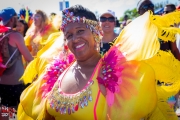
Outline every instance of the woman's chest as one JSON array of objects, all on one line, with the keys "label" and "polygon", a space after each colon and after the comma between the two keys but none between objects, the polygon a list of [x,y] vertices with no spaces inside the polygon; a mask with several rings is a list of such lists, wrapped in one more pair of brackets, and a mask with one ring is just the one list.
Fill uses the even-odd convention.
[{"label": "woman's chest", "polygon": [[72,68],[71,68],[60,78],[60,82],[59,85],[63,92],[64,91],[66,93],[72,93],[70,94],[76,93],[82,90],[87,88],[90,84],[90,81],[92,81],[93,73],[93,69],[81,70],[76,69]]},{"label": "woman's chest", "polygon": [[72,94],[67,94],[61,91],[58,86],[59,86],[57,81],[48,99],[47,106],[48,111],[50,115],[52,115],[57,119],[67,119],[67,120],[71,119],[78,120],[82,120],[87,119],[85,120],[101,119],[105,119],[106,110],[106,106],[105,97],[101,94],[97,81],[91,80],[92,81],[88,81],[88,83],[86,87],[80,91],[76,93]]}]

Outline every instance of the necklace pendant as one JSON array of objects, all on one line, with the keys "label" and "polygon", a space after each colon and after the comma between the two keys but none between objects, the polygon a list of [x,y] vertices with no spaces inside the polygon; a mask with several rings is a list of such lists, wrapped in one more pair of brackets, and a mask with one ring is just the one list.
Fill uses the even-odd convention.
[{"label": "necklace pendant", "polygon": [[84,102],[82,100],[80,104],[82,109],[83,107],[84,109]]},{"label": "necklace pendant", "polygon": [[92,101],[92,97],[93,96],[89,95],[88,100],[91,101]]},{"label": "necklace pendant", "polygon": [[70,115],[71,114],[71,110],[69,105],[68,110],[68,114]]},{"label": "necklace pendant", "polygon": [[75,111],[78,111],[78,105],[79,107],[78,102],[75,106]]},{"label": "necklace pendant", "polygon": [[84,96],[84,105],[87,106],[88,106],[88,101],[86,96]]},{"label": "necklace pendant", "polygon": [[73,114],[75,112],[75,108],[73,103],[71,110]]},{"label": "necklace pendant", "polygon": [[55,109],[56,111],[57,113],[59,111],[59,107],[57,105]]}]

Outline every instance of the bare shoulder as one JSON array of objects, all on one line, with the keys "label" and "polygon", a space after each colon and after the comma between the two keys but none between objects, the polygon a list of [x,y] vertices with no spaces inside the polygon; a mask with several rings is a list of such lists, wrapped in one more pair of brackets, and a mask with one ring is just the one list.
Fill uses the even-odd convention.
[{"label": "bare shoulder", "polygon": [[18,32],[13,32],[9,35],[10,41],[15,41],[13,42],[19,41],[17,42],[24,41],[24,39],[22,35]]}]

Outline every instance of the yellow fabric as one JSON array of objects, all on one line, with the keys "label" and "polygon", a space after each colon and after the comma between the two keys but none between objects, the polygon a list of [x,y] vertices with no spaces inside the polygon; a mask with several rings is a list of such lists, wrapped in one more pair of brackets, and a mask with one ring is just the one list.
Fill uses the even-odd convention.
[{"label": "yellow fabric", "polygon": [[29,21],[29,12],[27,7],[25,10],[25,20],[27,24]]},{"label": "yellow fabric", "polygon": [[113,106],[108,108],[108,113],[110,116],[111,120],[139,120],[143,118],[154,110],[156,106],[157,100],[157,98],[155,86],[155,75],[153,70],[150,66],[143,62],[131,61],[122,64],[122,67],[125,68],[122,72],[122,83],[119,87],[120,89],[120,93],[115,94],[115,101],[113,105]]},{"label": "yellow fabric", "polygon": [[42,97],[37,95],[39,94],[37,93],[43,92],[39,90],[41,89],[39,89],[44,82],[42,79],[39,78],[35,81],[29,86],[25,89],[21,95],[20,99],[21,101],[18,108],[18,112],[17,116],[18,120],[24,120],[29,117],[33,119],[34,120],[36,120],[38,115],[40,115],[41,111],[43,111],[43,107],[45,102],[45,98],[44,100],[42,99],[38,99]]},{"label": "yellow fabric", "polygon": [[[62,49],[63,43],[63,36],[62,32],[56,32],[58,33],[54,33],[49,36],[48,41],[49,41],[47,45],[42,48],[37,54],[37,58],[36,58],[31,62],[29,64],[26,68],[26,69],[22,77],[21,78],[21,79],[25,84],[30,83],[35,80],[35,78],[43,72],[47,64],[48,63],[54,58],[51,56],[56,56],[61,49]],[[54,43],[56,44],[53,44]]]},{"label": "yellow fabric", "polygon": [[[169,83],[167,84],[172,84],[174,88],[175,87],[176,87],[178,83],[180,83],[180,61],[176,59],[170,51],[168,52],[160,50],[155,56],[150,59],[146,60],[145,62],[149,64],[154,70],[156,74],[156,80],[159,80],[160,82]],[[176,86],[175,85],[176,83]]]},{"label": "yellow fabric", "polygon": [[178,119],[174,111],[173,106],[172,104],[172,106],[169,104],[167,104],[168,96],[171,96],[176,94],[177,92],[178,91],[174,90],[172,86],[157,86],[156,88],[158,95],[158,99],[156,109],[144,119],[147,120],[178,120]]},{"label": "yellow fabric", "polygon": [[179,92],[180,88],[180,61],[177,60],[170,51],[168,52],[162,51],[160,50],[155,56],[150,59],[146,60],[145,62],[151,66],[154,70],[156,75],[156,80],[162,83],[158,86],[157,87],[158,100],[156,110],[154,111],[149,115],[151,119],[149,120],[155,120],[159,119],[164,120],[176,120],[178,119],[174,111],[174,105],[170,106],[170,104],[168,104],[168,98],[169,98],[176,95]]},{"label": "yellow fabric", "polygon": [[[38,51],[38,53],[37,53],[37,57],[40,57],[47,49],[51,48],[52,44],[55,43],[55,41],[59,38],[58,43],[57,44],[53,44],[57,46],[57,44],[58,44],[58,48],[60,46],[58,43],[60,42],[63,42],[63,38],[59,38],[60,36],[63,37],[63,33],[62,32],[56,32],[49,35],[49,37],[48,38],[47,41],[49,42],[41,50]],[[53,47],[55,47],[54,49],[56,49],[57,47],[54,46]]]}]

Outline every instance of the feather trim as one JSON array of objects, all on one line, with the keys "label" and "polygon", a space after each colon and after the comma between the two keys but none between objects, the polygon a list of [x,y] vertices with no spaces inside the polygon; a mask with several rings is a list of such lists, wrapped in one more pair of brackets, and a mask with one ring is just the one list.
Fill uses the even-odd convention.
[{"label": "feather trim", "polygon": [[156,108],[153,112],[144,118],[144,120],[178,120],[178,119],[174,111],[173,104],[170,104],[169,101],[168,101],[171,96],[175,94],[176,93],[172,91],[174,90],[169,90],[168,92],[167,88],[168,90],[168,86],[164,87],[160,86],[157,86],[156,88],[158,95],[157,107]]},{"label": "feather trim", "polygon": [[28,64],[28,66],[27,66],[25,71],[23,75],[20,79],[20,80],[24,82],[24,84],[32,83],[35,79],[38,74],[38,72],[36,68],[36,63],[37,65],[38,58],[35,59]]},{"label": "feather trim", "polygon": [[[174,26],[175,24],[179,24],[180,22],[180,11],[176,11],[162,16],[157,15],[153,15],[152,11],[151,13],[150,11],[150,18],[151,22],[157,26],[158,28],[158,37],[164,41],[170,41],[174,42],[176,39],[176,34],[179,33],[180,33],[180,29],[179,28],[175,28]],[[173,27],[170,27],[171,26]]]},{"label": "feather trim", "polygon": [[160,50],[155,56],[150,59],[146,60],[146,62],[152,66],[155,71],[156,75],[156,79],[167,84],[170,83],[178,83],[176,82],[180,80],[180,61],[177,60],[169,50],[168,52]]}]

